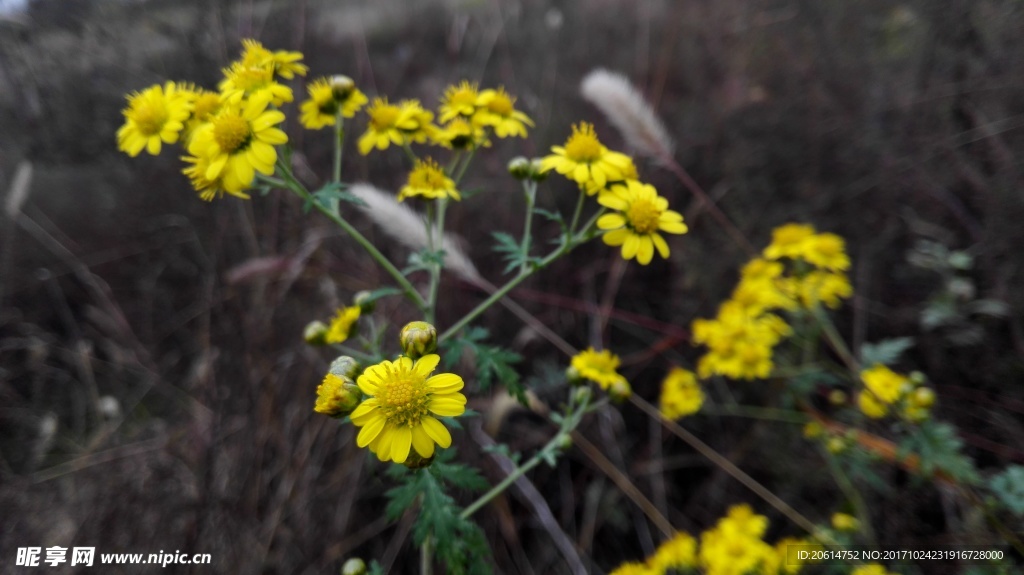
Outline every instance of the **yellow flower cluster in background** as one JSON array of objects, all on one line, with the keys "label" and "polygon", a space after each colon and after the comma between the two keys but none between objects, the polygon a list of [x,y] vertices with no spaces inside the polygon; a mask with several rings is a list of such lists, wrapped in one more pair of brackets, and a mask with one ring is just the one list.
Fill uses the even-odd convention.
[{"label": "yellow flower cluster in background", "polygon": [[794,575],[800,571],[801,565],[793,562],[787,563],[787,545],[811,545],[807,540],[785,538],[772,545],[762,540],[769,524],[766,517],[754,513],[750,506],[744,504],[731,507],[715,526],[703,532],[698,539],[685,532],[677,533],[660,545],[654,553],[643,562],[630,562],[619,566],[610,575],[662,575],[673,572],[686,573],[700,573],[704,575]]},{"label": "yellow flower cluster in background", "polygon": [[773,230],[772,242],[759,257],[747,263],[742,269],[740,281],[729,299],[720,306],[718,316],[713,320],[697,319],[692,326],[694,342],[706,345],[710,349],[698,362],[698,373],[702,379],[714,375],[721,375],[735,379],[761,379],[769,377],[774,366],[773,348],[793,331],[776,311],[812,310],[820,305],[835,308],[853,293],[845,271],[851,266],[841,237],[828,233],[817,233],[812,226],[803,224],[787,224]]},{"label": "yellow flower cluster in background", "polygon": [[639,181],[635,165],[629,156],[608,149],[600,142],[592,125],[586,122],[572,126],[573,131],[564,146],[552,146],[552,154],[541,159],[541,172],[553,170],[577,183],[582,191],[591,196],[596,194],[600,205],[615,212],[600,217],[597,222],[598,228],[605,231],[602,241],[610,246],[621,246],[621,255],[626,260],[636,259],[642,266],[650,263],[656,250],[662,258],[668,258],[671,250],[661,233],[684,234],[688,229],[680,213],[668,209],[668,200],[658,195],[654,187]]},{"label": "yellow flower cluster in background", "polygon": [[698,412],[704,401],[704,395],[696,376],[692,371],[677,367],[669,372],[663,381],[659,401],[659,408],[662,415],[667,419],[674,420]]},{"label": "yellow flower cluster in background", "polygon": [[609,350],[597,351],[590,347],[578,353],[571,360],[568,377],[570,383],[584,379],[595,383],[616,400],[625,400],[631,393],[631,388],[626,378],[617,372],[619,366],[621,362],[620,358]]},{"label": "yellow flower cluster in background", "polygon": [[328,78],[317,78],[307,86],[309,98],[301,104],[300,108],[302,125],[308,129],[319,129],[335,125],[339,117],[346,118],[352,118],[368,101],[367,97],[357,88],[351,78],[339,75]]},{"label": "yellow flower cluster in background", "polygon": [[921,385],[923,381],[896,373],[885,365],[877,364],[861,372],[861,379],[865,386],[858,395],[858,405],[863,413],[869,417],[877,419],[888,415],[891,407],[902,405],[902,416],[913,422],[920,422],[928,417],[935,400],[935,393],[929,388]]}]

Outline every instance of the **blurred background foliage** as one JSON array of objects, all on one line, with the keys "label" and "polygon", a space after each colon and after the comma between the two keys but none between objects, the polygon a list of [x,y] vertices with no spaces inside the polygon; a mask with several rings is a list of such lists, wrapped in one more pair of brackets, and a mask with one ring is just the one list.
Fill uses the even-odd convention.
[{"label": "blurred background foliage", "polygon": [[[774,226],[800,220],[848,239],[856,297],[835,319],[854,346],[895,336],[916,338],[901,366],[926,372],[940,394],[936,415],[955,424],[970,456],[984,476],[1024,462],[1024,267],[1024,200],[1020,159],[1024,146],[1024,4],[1018,0],[599,0],[263,1],[221,0],[33,0],[0,18],[0,182],[4,198],[0,245],[0,561],[10,566],[16,546],[96,546],[98,552],[186,551],[214,555],[204,573],[334,573],[346,556],[375,558],[394,572],[414,572],[408,517],[389,525],[380,512],[389,482],[354,444],[352,429],[312,413],[315,389],[331,357],[302,343],[302,326],[387,279],[353,244],[286,194],[206,204],[194,196],[174,154],[130,160],[114,147],[126,93],[172,78],[212,87],[244,37],[257,37],[270,48],[301,50],[314,75],[346,73],[370,96],[417,97],[431,108],[446,85],[464,78],[506,87],[538,124],[528,140],[502,141],[479,156],[466,185],[486,190],[488,200],[461,202],[448,217],[486,278],[500,278],[502,263],[489,249],[491,231],[519,229],[521,196],[503,168],[511,155],[539,155],[563,141],[573,121],[592,121],[609,147],[622,148],[621,139],[577,93],[579,79],[596,66],[624,72],[644,91],[678,142],[678,158],[756,245],[765,245]],[[618,251],[587,245],[514,292],[512,297],[575,345],[605,342],[621,354],[635,392],[652,400],[670,363],[697,355],[685,340],[691,319],[710,316],[732,288],[744,256],[671,176],[649,164],[640,171],[690,221],[691,233],[675,240],[670,261],[626,270],[606,333],[593,321]],[[607,454],[678,528],[697,532],[750,494],[633,409],[588,422],[583,432],[607,445]],[[642,556],[657,543],[644,518],[585,455],[574,450],[557,467],[530,474],[593,573]],[[839,495],[829,476],[807,473],[821,458],[793,424],[702,413],[685,424],[812,519],[826,522]],[[871,518],[880,541],[968,540],[981,521],[939,489],[921,485],[897,468],[883,467]],[[509,494],[479,515],[500,572],[560,573],[566,566],[528,508]],[[499,307],[483,318],[493,338],[525,356],[519,375],[542,383],[565,358]],[[346,155],[345,177],[397,190],[406,169],[402,154]],[[531,451],[550,435],[535,414],[515,410],[484,422],[514,450]],[[311,183],[330,166],[330,136],[300,129],[293,113],[287,129]],[[447,279],[438,325],[453,321],[480,300],[476,288]],[[743,404],[772,405],[780,389],[768,382],[713,387]],[[502,474],[467,432],[455,434],[461,457],[480,465],[492,481]],[[552,180],[540,190],[540,207],[569,209],[575,198],[570,183]],[[393,301],[377,312],[394,326],[415,318]],[[800,533],[764,506],[779,536]],[[478,396],[471,406],[487,415],[492,399]],[[378,237],[397,262],[407,254]]]}]

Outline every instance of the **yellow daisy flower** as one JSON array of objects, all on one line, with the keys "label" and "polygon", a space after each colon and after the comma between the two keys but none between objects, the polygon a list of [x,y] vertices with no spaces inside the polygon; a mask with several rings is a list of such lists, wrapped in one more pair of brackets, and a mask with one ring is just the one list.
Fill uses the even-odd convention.
[{"label": "yellow daisy flower", "polygon": [[576,354],[571,361],[571,366],[578,372],[581,377],[596,383],[603,389],[607,390],[613,385],[621,381],[625,381],[625,378],[615,371],[621,363],[619,357],[608,350],[597,351],[591,347]]},{"label": "yellow daisy flower", "polygon": [[220,109],[221,103],[221,94],[200,88],[192,88],[188,92],[192,107],[191,114],[186,122],[182,137],[183,141],[187,144],[190,140],[192,135],[199,126],[208,121]]},{"label": "yellow daisy flower", "polygon": [[850,259],[846,253],[844,240],[840,236],[830,233],[822,233],[814,236],[807,241],[807,246],[802,256],[806,261],[817,267],[835,271],[846,271],[850,266]]},{"label": "yellow daisy flower", "polygon": [[242,41],[244,49],[241,61],[245,66],[264,66],[269,65],[278,76],[290,80],[296,75],[305,76],[308,70],[307,66],[298,61],[304,58],[302,52],[292,51],[271,51],[265,48],[259,41],[252,39],[246,39]]},{"label": "yellow daisy flower", "polygon": [[369,123],[367,130],[358,140],[358,147],[361,154],[366,156],[372,149],[385,150],[390,144],[403,145],[411,141],[422,142],[433,132],[432,113],[423,109],[417,100],[404,101],[397,105],[390,104],[386,98],[375,98],[368,109]]},{"label": "yellow daisy flower", "polygon": [[459,85],[451,85],[446,88],[441,100],[439,108],[439,121],[448,122],[458,117],[471,118],[477,110],[477,101],[479,96],[478,85],[464,80]]},{"label": "yellow daisy flower", "polygon": [[694,373],[682,368],[674,367],[667,375],[663,382],[659,402],[659,410],[666,419],[674,420],[698,412],[705,398]]},{"label": "yellow daisy flower", "polygon": [[352,423],[361,428],[357,437],[357,446],[369,448],[382,461],[406,462],[412,448],[422,459],[434,456],[435,443],[443,448],[451,446],[451,434],[435,416],[459,416],[465,412],[466,397],[458,391],[464,387],[463,379],[457,375],[448,373],[430,376],[441,359],[437,354],[428,354],[415,361],[403,356],[393,362],[387,360],[367,368],[357,380],[358,387],[368,396],[351,414]]},{"label": "yellow daisy flower", "polygon": [[237,104],[244,98],[261,97],[268,94],[271,102],[275,107],[279,107],[284,103],[294,101],[293,93],[290,87],[275,81],[274,67],[270,64],[258,65],[246,65],[237,61],[223,71],[225,78],[218,86],[222,94],[222,99]]},{"label": "yellow daisy flower", "polygon": [[241,103],[224,102],[220,111],[196,131],[189,145],[189,154],[207,158],[210,163],[204,177],[211,182],[221,180],[224,190],[230,193],[239,192],[251,186],[256,171],[268,175],[273,173],[277,155],[274,146],[288,142],[286,134],[275,126],[286,118],[279,110],[268,109],[270,94],[261,94]]},{"label": "yellow daisy flower", "polygon": [[343,76],[337,76],[330,78],[319,78],[310,83],[307,87],[309,98],[301,104],[300,109],[301,114],[300,121],[306,129],[318,129],[334,125],[338,116],[349,118],[353,117],[368,101],[365,95],[357,89],[350,78]]},{"label": "yellow daisy flower", "polygon": [[677,212],[669,210],[667,200],[659,196],[653,186],[632,180],[598,196],[598,200],[601,205],[620,212],[601,216],[596,223],[601,230],[608,230],[603,237],[603,241],[610,246],[622,246],[622,258],[629,260],[635,257],[640,264],[645,265],[651,261],[655,248],[663,258],[669,257],[669,248],[665,240],[658,232],[677,234],[685,234],[688,228],[683,222],[683,216]]},{"label": "yellow daisy flower", "polygon": [[785,257],[796,258],[802,257],[806,251],[809,242],[815,234],[814,226],[803,224],[790,223],[773,229],[772,241],[763,253],[766,258],[773,260]]},{"label": "yellow daisy flower", "polygon": [[657,573],[644,563],[638,562],[628,562],[620,565],[608,574],[611,575],[654,575]]},{"label": "yellow daisy flower", "polygon": [[358,306],[350,306],[337,310],[336,316],[332,319],[325,337],[325,342],[331,344],[337,344],[342,343],[348,339],[354,331],[354,328],[361,314],[361,308]]},{"label": "yellow daisy flower", "polygon": [[587,184],[594,183],[594,191],[604,187],[607,181],[622,179],[623,172],[631,162],[630,158],[624,154],[608,150],[598,139],[592,124],[582,123],[573,126],[573,132],[564,145],[551,147],[554,154],[542,158],[542,171],[554,170],[574,181],[589,191],[593,188]]},{"label": "yellow daisy flower", "polygon": [[527,134],[527,126],[533,127],[534,123],[527,115],[514,108],[515,99],[506,92],[502,86],[497,89],[487,89],[480,92],[476,102],[478,109],[473,122],[493,127],[495,135],[500,138],[516,136],[525,138]]},{"label": "yellow daisy flower", "polygon": [[125,124],[117,131],[118,148],[135,158],[144,148],[150,155],[159,155],[163,143],[172,144],[178,141],[179,136],[190,113],[191,105],[188,95],[178,90],[174,82],[167,82],[164,86],[156,85],[141,92],[135,92],[128,96],[128,107],[123,110]]},{"label": "yellow daisy flower", "polygon": [[657,573],[666,573],[671,569],[682,571],[696,567],[697,540],[687,532],[677,532],[672,537],[661,544],[652,556],[648,558],[647,565]]},{"label": "yellow daisy flower", "polygon": [[225,192],[243,199],[250,199],[250,195],[241,190],[226,190],[223,184],[223,172],[212,180],[207,178],[206,174],[210,166],[210,159],[204,156],[185,156],[180,159],[191,165],[183,169],[183,173],[188,177],[193,187],[204,201],[211,201],[217,197],[223,197]]},{"label": "yellow daisy flower", "polygon": [[457,117],[435,131],[431,135],[432,141],[446,148],[464,150],[490,146],[485,129],[461,117]]},{"label": "yellow daisy flower", "polygon": [[407,184],[401,188],[398,198],[399,201],[416,196],[432,199],[451,198],[455,200],[461,200],[461,196],[455,187],[453,180],[447,176],[437,163],[429,158],[423,160],[416,160],[414,168],[409,175]]}]

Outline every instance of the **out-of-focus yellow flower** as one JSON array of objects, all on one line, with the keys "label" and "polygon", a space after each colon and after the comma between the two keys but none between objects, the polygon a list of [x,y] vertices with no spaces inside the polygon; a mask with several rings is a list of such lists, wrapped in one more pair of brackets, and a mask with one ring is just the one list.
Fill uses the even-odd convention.
[{"label": "out-of-focus yellow flower", "polygon": [[832,527],[838,531],[847,532],[857,531],[860,526],[859,520],[853,516],[845,513],[837,512],[832,515],[831,520]]},{"label": "out-of-focus yellow flower", "polygon": [[678,532],[662,543],[647,561],[647,565],[655,573],[665,573],[671,570],[683,570],[695,568],[697,564],[697,540],[687,532]]},{"label": "out-of-focus yellow flower", "polygon": [[365,95],[356,88],[352,80],[344,76],[336,76],[331,78],[318,78],[307,86],[309,98],[301,104],[300,108],[302,125],[308,129],[318,129],[335,125],[338,117],[351,118],[368,101]]},{"label": "out-of-focus yellow flower", "polygon": [[428,157],[424,160],[416,160],[414,168],[410,173],[406,185],[401,188],[398,198],[399,202],[410,197],[422,197],[426,199],[442,199],[449,198],[460,201],[461,196],[456,188],[453,180],[447,176],[442,168]]},{"label": "out-of-focus yellow flower", "polygon": [[432,113],[423,109],[419,102],[414,100],[401,101],[398,105],[389,104],[387,98],[375,98],[368,109],[369,123],[367,130],[359,139],[358,146],[361,154],[366,155],[373,149],[383,150],[392,144],[401,146],[413,142],[423,143],[437,128],[432,124]]},{"label": "out-of-focus yellow flower", "polygon": [[525,138],[527,134],[527,126],[533,127],[535,123],[525,114],[514,108],[515,99],[506,92],[502,86],[497,89],[487,89],[480,92],[477,102],[478,109],[474,117],[474,122],[486,126],[492,127],[496,136],[500,138],[504,138],[517,136]]},{"label": "out-of-focus yellow flower", "polygon": [[879,564],[872,563],[866,565],[858,566],[852,571],[850,575],[896,575],[887,571],[885,567]]},{"label": "out-of-focus yellow flower", "polygon": [[581,377],[598,384],[601,388],[606,390],[619,381],[625,381],[625,378],[616,371],[620,363],[619,357],[608,350],[597,351],[591,347],[576,354],[571,361],[571,365]]},{"label": "out-of-focus yellow flower", "polygon": [[172,144],[177,142],[189,116],[192,105],[188,93],[180,91],[174,82],[168,82],[164,85],[154,85],[141,92],[134,92],[128,96],[128,107],[123,110],[125,122],[117,132],[118,149],[134,157],[144,149],[151,155],[159,155],[163,143]]},{"label": "out-of-focus yellow flower", "polygon": [[291,87],[276,82],[273,66],[269,65],[248,66],[236,61],[222,71],[225,79],[218,86],[222,94],[222,99],[238,105],[245,98],[262,97],[267,96],[273,106],[278,107],[284,103],[293,101],[294,97]]},{"label": "out-of-focus yellow flower", "polygon": [[448,122],[459,117],[466,119],[472,118],[477,110],[477,101],[479,97],[478,85],[464,80],[457,85],[448,86],[442,96],[439,108],[439,122]]},{"label": "out-of-focus yellow flower", "polygon": [[772,241],[764,251],[764,256],[769,259],[774,260],[786,257],[791,258],[798,258],[803,256],[808,249],[815,232],[814,226],[804,224],[790,223],[773,229]]},{"label": "out-of-focus yellow flower", "polygon": [[219,93],[195,87],[189,84],[178,83],[179,89],[186,93],[192,105],[191,114],[186,122],[182,137],[183,143],[187,146],[195,129],[207,121],[221,108],[221,97]]},{"label": "out-of-focus yellow flower", "polygon": [[358,306],[350,306],[344,308],[338,309],[336,314],[329,324],[328,331],[325,337],[325,341],[330,344],[340,344],[347,340],[353,333],[358,320],[361,314],[361,308]]},{"label": "out-of-focus yellow flower", "polygon": [[597,222],[598,229],[607,230],[603,236],[604,243],[611,246],[621,246],[622,257],[627,260],[634,258],[642,265],[648,264],[653,257],[655,248],[664,259],[670,255],[668,244],[659,232],[674,234],[684,234],[688,229],[681,214],[668,209],[668,201],[658,195],[654,187],[631,179],[623,185],[613,187],[611,191],[602,193],[598,199],[600,204],[618,212],[601,216]]},{"label": "out-of-focus yellow flower", "polygon": [[298,62],[304,58],[302,52],[292,51],[271,51],[265,48],[259,41],[252,39],[244,39],[242,43],[244,48],[240,63],[246,66],[269,66],[275,74],[285,79],[292,79],[296,75],[305,76],[308,70],[307,65]]},{"label": "out-of-focus yellow flower", "polygon": [[718,316],[713,320],[697,319],[692,323],[693,342],[707,345],[710,351],[699,360],[698,373],[701,379],[716,374],[736,379],[763,379],[769,376],[774,366],[772,359],[773,348],[784,337],[791,333],[791,328],[777,315],[765,313],[752,313],[737,302],[727,301],[721,305]]},{"label": "out-of-focus yellow flower", "polygon": [[475,149],[481,147],[487,147],[491,144],[488,139],[486,129],[462,117],[456,117],[443,126],[434,131],[431,135],[431,139],[437,144],[450,149],[464,150]]},{"label": "out-of-focus yellow flower", "polygon": [[674,420],[698,412],[704,400],[704,395],[694,373],[688,370],[676,366],[667,375],[663,382],[659,402],[659,410],[666,419]]}]

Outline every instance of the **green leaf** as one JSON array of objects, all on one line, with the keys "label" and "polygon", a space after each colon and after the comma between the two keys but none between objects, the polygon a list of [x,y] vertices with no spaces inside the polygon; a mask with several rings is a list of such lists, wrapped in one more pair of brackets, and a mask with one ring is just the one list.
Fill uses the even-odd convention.
[{"label": "green leaf", "polygon": [[961,453],[963,443],[953,426],[944,423],[927,420],[912,430],[911,434],[899,445],[902,455],[915,454],[919,457],[920,473],[925,476],[930,476],[938,471],[944,472],[958,481],[975,484],[980,479],[972,460]]},{"label": "green leaf", "polygon": [[1008,304],[1000,300],[988,299],[981,299],[969,303],[966,307],[968,312],[974,314],[987,315],[992,317],[1005,318],[1010,316],[1010,308]]},{"label": "green leaf", "polygon": [[417,252],[411,253],[409,257],[409,263],[406,268],[401,271],[405,275],[418,271],[430,271],[435,267],[439,265],[443,266],[445,251],[443,250],[432,251],[428,249],[424,249]]},{"label": "green leaf", "polygon": [[394,287],[383,287],[369,292],[362,301],[365,304],[373,303],[381,299],[392,296],[403,294],[402,290]]},{"label": "green leaf", "polygon": [[496,381],[505,386],[508,391],[526,406],[525,388],[521,385],[519,377],[513,365],[523,360],[519,354],[498,346],[489,345],[484,342],[490,333],[482,327],[471,327],[454,337],[442,342],[443,352],[447,369],[452,369],[468,350],[473,357],[476,365],[476,375],[482,389],[487,389]]},{"label": "green leaf", "polygon": [[304,211],[308,212],[314,202],[325,208],[332,208],[332,200],[344,201],[362,207],[368,206],[362,199],[348,191],[344,183],[336,182],[330,182],[320,189],[310,194],[303,207]]},{"label": "green leaf", "polygon": [[1015,515],[1024,516],[1024,466],[1010,465],[1003,472],[990,478],[988,484],[990,488],[1002,504]]},{"label": "green leaf", "polygon": [[483,447],[483,451],[489,453],[497,453],[503,455],[517,465],[518,465],[521,459],[522,455],[520,452],[512,452],[509,446],[504,443],[498,443]]},{"label": "green leaf", "polygon": [[897,362],[905,351],[914,345],[914,338],[906,337],[895,338],[882,340],[876,343],[866,343],[861,346],[860,353],[860,361],[863,366],[870,367],[876,364],[891,365]]},{"label": "green leaf", "polygon": [[519,268],[525,263],[529,265],[535,265],[540,262],[539,258],[530,257],[527,253],[523,253],[521,244],[509,234],[502,232],[493,232],[492,235],[498,242],[493,249],[496,252],[505,254],[502,259],[508,263],[502,273],[508,273]]}]

